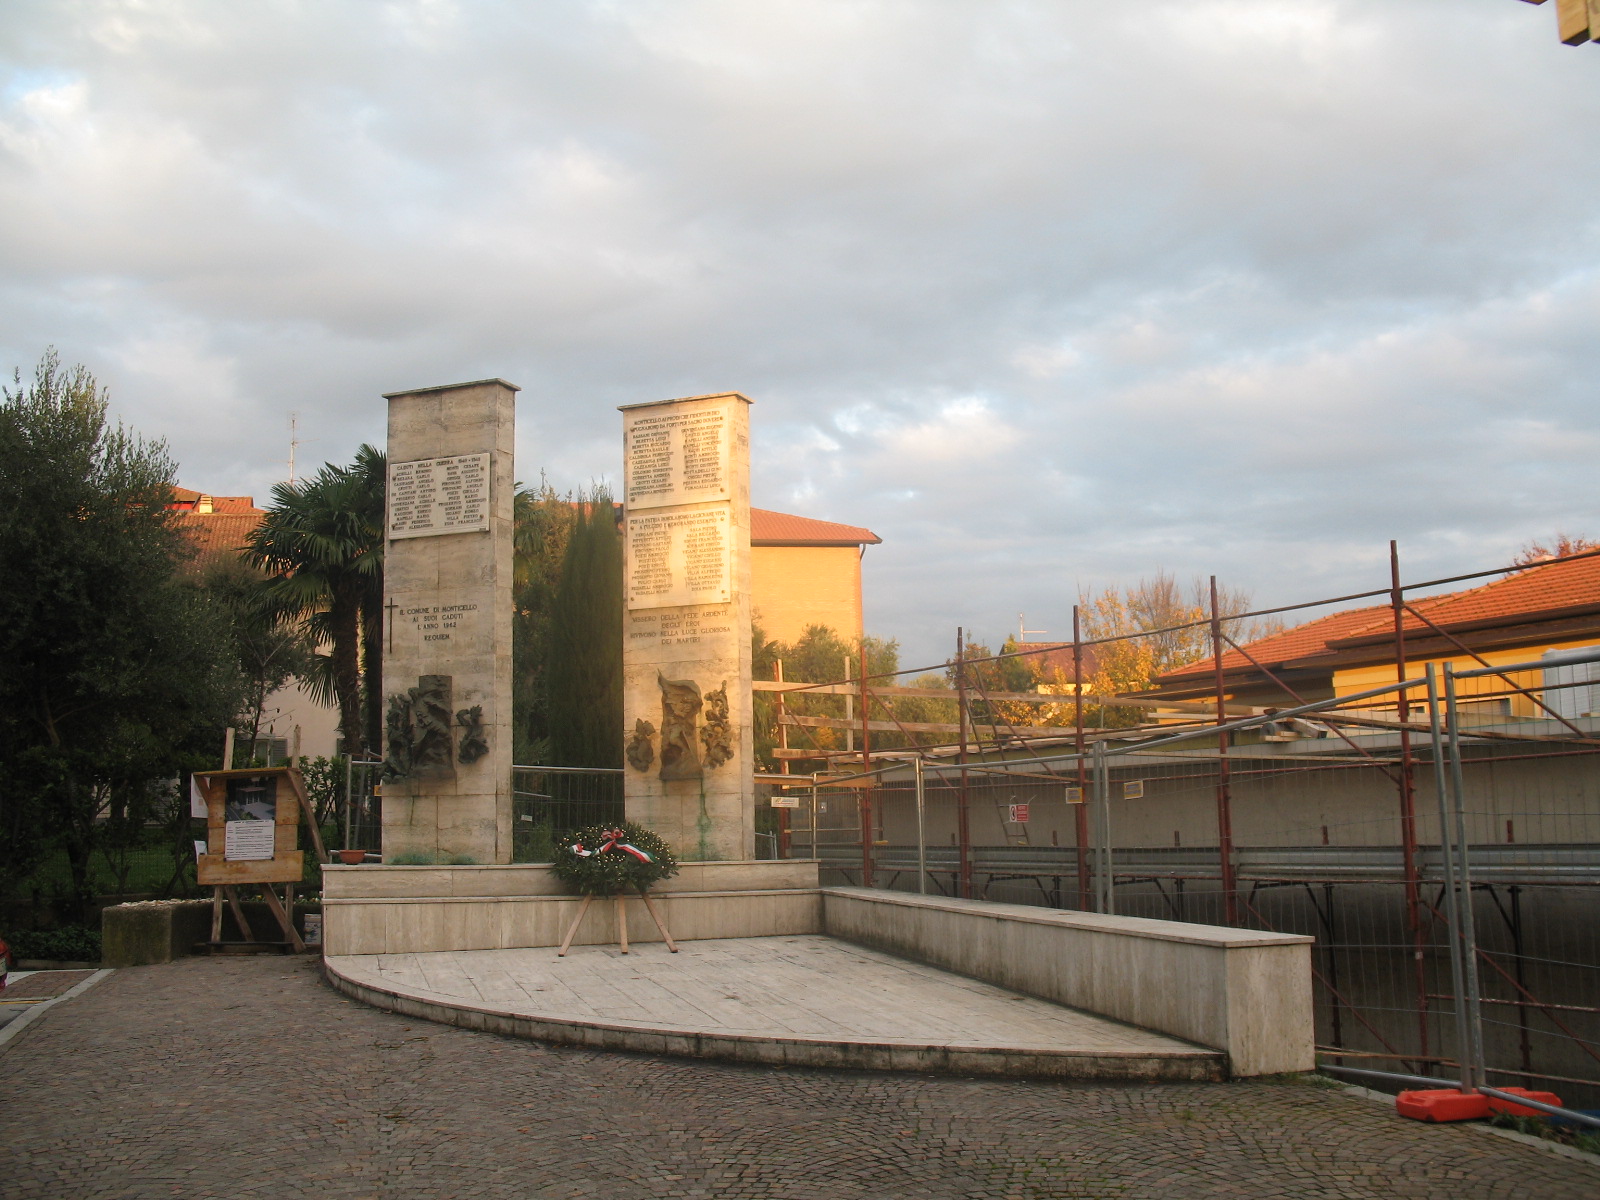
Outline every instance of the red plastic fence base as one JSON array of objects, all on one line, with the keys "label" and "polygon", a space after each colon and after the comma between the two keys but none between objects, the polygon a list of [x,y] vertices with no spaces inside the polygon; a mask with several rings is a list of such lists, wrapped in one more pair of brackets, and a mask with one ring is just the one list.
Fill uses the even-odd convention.
[{"label": "red plastic fence base", "polygon": [[1399,1115],[1416,1120],[1435,1122],[1450,1122],[1482,1119],[1489,1114],[1489,1098],[1477,1092],[1464,1093],[1454,1089],[1401,1091],[1396,1098],[1396,1109]]},{"label": "red plastic fence base", "polygon": [[[1514,1115],[1541,1117],[1547,1115],[1537,1110],[1521,1105],[1491,1097],[1488,1101],[1490,1112],[1502,1112]],[[1525,1097],[1531,1100],[1558,1107],[1562,1105],[1562,1101],[1556,1094],[1545,1091],[1536,1091],[1512,1087],[1495,1089],[1508,1093]]]},{"label": "red plastic fence base", "polygon": [[[1455,1089],[1403,1091],[1396,1097],[1396,1109],[1399,1115],[1412,1119],[1433,1122],[1450,1122],[1483,1119],[1493,1112],[1532,1116],[1542,1115],[1538,1110],[1475,1092],[1463,1093]],[[1507,1087],[1498,1090],[1555,1106],[1561,1106],[1561,1100],[1554,1093]]]}]

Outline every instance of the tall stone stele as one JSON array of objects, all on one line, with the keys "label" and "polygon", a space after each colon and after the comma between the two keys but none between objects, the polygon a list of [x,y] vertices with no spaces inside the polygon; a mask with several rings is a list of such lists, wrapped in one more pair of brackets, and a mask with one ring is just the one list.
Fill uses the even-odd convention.
[{"label": "tall stone stele", "polygon": [[749,400],[736,392],[623,407],[625,447],[624,697],[625,793],[628,818],[656,830],[685,861],[754,858],[754,803],[751,683],[749,464]]},{"label": "tall stone stele", "polygon": [[386,861],[505,863],[511,861],[511,694],[515,385],[493,379],[389,394],[383,677],[385,692],[383,850]]}]

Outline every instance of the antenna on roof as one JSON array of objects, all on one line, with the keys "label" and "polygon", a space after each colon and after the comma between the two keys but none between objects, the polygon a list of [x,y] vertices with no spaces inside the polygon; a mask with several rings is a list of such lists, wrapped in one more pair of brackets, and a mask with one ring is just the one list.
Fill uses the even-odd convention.
[{"label": "antenna on roof", "polygon": [[293,486],[297,481],[297,469],[296,465],[298,447],[309,442],[314,442],[318,439],[299,439],[298,434],[298,412],[291,412],[289,419],[290,438],[288,464],[288,483]]},{"label": "antenna on roof", "polygon": [[1049,632],[1043,629],[1033,630],[1029,630],[1025,628],[1024,614],[1019,611],[1018,618],[1018,636],[1017,641],[1021,643],[1027,640],[1028,636],[1032,634],[1043,634]]}]

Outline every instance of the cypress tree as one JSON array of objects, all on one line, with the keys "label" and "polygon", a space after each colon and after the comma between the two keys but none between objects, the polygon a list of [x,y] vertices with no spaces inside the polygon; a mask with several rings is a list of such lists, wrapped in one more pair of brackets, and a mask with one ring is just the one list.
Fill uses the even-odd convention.
[{"label": "cypress tree", "polygon": [[550,616],[549,648],[545,672],[545,705],[548,722],[551,765],[621,768],[623,751],[622,680],[622,549],[609,490],[598,486],[579,504],[579,513],[568,542]]}]

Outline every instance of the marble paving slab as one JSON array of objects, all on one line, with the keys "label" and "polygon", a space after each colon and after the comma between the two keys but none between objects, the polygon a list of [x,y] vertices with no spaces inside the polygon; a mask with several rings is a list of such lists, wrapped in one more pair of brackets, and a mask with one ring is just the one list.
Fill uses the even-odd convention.
[{"label": "marble paving slab", "polygon": [[562,959],[554,947],[329,957],[329,968],[350,981],[428,1002],[480,1006],[516,1016],[745,1037],[1021,1050],[1060,1054],[1216,1057],[1218,1052],[825,936],[804,935],[683,942],[676,956],[658,942],[636,944],[626,956],[615,946],[576,946]]}]

